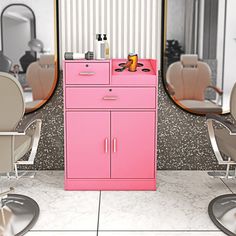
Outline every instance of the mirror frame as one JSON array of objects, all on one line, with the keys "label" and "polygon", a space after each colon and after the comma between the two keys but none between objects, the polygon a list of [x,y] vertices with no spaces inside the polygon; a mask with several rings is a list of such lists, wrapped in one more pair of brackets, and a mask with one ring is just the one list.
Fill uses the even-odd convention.
[{"label": "mirror frame", "polygon": [[[162,81],[165,92],[173,104],[180,109],[190,114],[203,117],[204,116],[206,116],[206,114],[198,113],[195,112],[190,109],[188,109],[184,108],[174,101],[170,94],[169,93],[168,88],[167,90],[166,75],[164,69],[164,59],[166,47],[167,29],[167,20],[168,0],[162,0],[162,17],[161,32],[162,30],[161,39],[161,73]],[[221,115],[227,115],[231,113],[229,112],[231,111],[220,114]],[[225,45],[224,46],[225,48]]]},{"label": "mirror frame", "polygon": [[[54,4],[54,51],[55,57],[54,55],[55,65],[55,69],[54,82],[49,94],[48,95],[46,101],[39,102],[34,108],[33,110],[26,113],[25,111],[25,115],[32,113],[44,107],[51,99],[57,87],[59,79],[60,72],[59,69],[60,62],[59,61],[59,35],[59,5],[58,0],[53,0]],[[3,22],[2,18],[5,11],[8,8],[12,6],[22,6],[26,7],[32,12],[35,24],[34,33],[36,39],[36,19],[34,11],[28,5],[21,3],[14,3],[8,5],[2,10],[0,18],[1,20],[1,46],[3,51]]]}]

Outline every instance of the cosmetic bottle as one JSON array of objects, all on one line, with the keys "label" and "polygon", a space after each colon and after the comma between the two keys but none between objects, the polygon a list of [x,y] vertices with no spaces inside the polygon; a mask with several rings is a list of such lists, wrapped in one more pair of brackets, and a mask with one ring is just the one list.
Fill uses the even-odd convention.
[{"label": "cosmetic bottle", "polygon": [[109,44],[107,40],[107,35],[106,34],[102,35],[104,36],[103,39],[105,46],[105,59],[109,59],[110,57],[110,51]]},{"label": "cosmetic bottle", "polygon": [[105,59],[105,43],[103,42],[101,34],[98,34],[98,36],[96,46],[96,59]]},{"label": "cosmetic bottle", "polygon": [[94,47],[93,46],[94,50],[93,48],[94,54],[95,57],[93,58],[97,59],[97,54],[98,40],[98,34],[96,34],[95,37],[93,45]]}]

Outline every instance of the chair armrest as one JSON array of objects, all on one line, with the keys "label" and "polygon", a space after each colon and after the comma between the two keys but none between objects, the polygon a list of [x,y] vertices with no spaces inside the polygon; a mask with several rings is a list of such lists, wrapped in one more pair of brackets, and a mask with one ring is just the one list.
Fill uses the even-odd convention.
[{"label": "chair armrest", "polygon": [[40,138],[41,131],[42,121],[39,117],[39,115],[27,115],[25,119],[20,126],[20,129],[27,133],[28,128],[33,124],[35,123],[35,128],[33,134],[32,132],[31,150],[29,157],[27,161],[17,161],[16,165],[17,164],[24,165],[32,165],[34,162],[36,155]]},{"label": "chair armrest", "polygon": [[214,114],[207,114],[206,116],[207,120],[213,120],[221,124],[230,131],[231,134],[236,135],[236,126],[231,122],[222,117],[222,116]]},{"label": "chair armrest", "polygon": [[0,136],[20,136],[25,135],[25,132],[0,132]]},{"label": "chair armrest", "polygon": [[171,96],[175,95],[175,90],[173,86],[174,85],[169,84],[168,82],[166,85],[166,87],[168,91]]},{"label": "chair armrest", "polygon": [[223,95],[223,90],[222,90],[219,88],[215,86],[211,85],[209,85],[208,88],[211,88],[215,91],[220,95]]},{"label": "chair armrest", "polygon": [[28,128],[33,124],[36,123],[34,122],[40,123],[42,122],[39,115],[38,114],[34,115],[36,114],[30,115],[32,114],[26,116],[26,117],[17,129],[17,131],[21,133],[25,133]]}]

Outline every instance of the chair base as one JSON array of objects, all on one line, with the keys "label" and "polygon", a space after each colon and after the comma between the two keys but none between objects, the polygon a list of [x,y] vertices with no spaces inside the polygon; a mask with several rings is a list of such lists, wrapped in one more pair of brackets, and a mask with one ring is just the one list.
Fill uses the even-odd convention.
[{"label": "chair base", "polygon": [[17,173],[15,172],[4,173],[0,173],[0,179],[3,178],[11,179],[14,178],[18,179],[21,178],[34,178],[36,174],[36,172],[32,171],[17,171]]},{"label": "chair base", "polygon": [[224,179],[235,179],[236,177],[236,172],[234,171],[228,171],[230,172],[224,171],[211,171],[213,172],[208,172],[208,174],[210,177]]}]

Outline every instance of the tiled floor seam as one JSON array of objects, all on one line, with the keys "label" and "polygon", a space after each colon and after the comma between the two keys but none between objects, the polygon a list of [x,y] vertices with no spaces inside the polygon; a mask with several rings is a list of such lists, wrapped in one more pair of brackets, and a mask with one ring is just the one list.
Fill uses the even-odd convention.
[{"label": "tiled floor seam", "polygon": [[34,233],[40,232],[44,233],[43,232],[47,233],[45,232],[71,232],[69,233],[78,232],[97,232],[97,230],[54,230],[56,229],[48,230],[50,229],[46,230],[37,230],[31,229],[33,230],[28,231]]},{"label": "tiled floor seam", "polygon": [[232,189],[231,191],[231,189],[223,179],[220,180],[223,182],[223,183],[229,190],[233,195],[234,193]]},{"label": "tiled floor seam", "polygon": [[100,190],[99,196],[99,200],[98,213],[97,227],[97,234],[96,235],[98,236],[99,232],[99,224],[100,216],[101,202],[101,192]]},{"label": "tiled floor seam", "polygon": [[216,232],[222,232],[219,230],[98,230],[98,232],[125,232],[142,233],[148,233],[155,232],[159,233],[163,232],[168,233],[168,232],[175,233],[181,233],[188,232],[199,233],[203,232],[201,233],[213,232],[211,233]]}]

